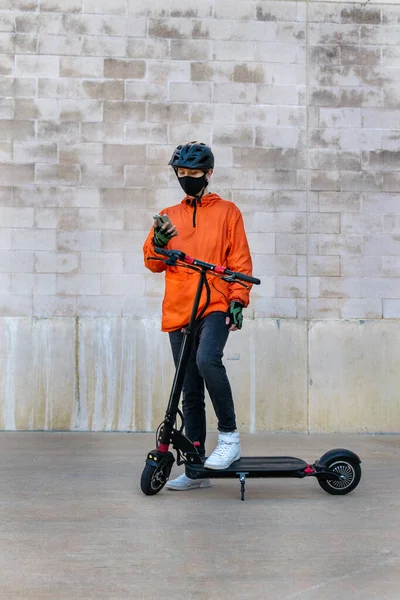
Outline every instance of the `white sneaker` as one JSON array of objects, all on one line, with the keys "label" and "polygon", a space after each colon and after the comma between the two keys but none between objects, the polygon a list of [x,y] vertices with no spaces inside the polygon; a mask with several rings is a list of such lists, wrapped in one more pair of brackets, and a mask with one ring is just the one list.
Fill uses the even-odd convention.
[{"label": "white sneaker", "polygon": [[193,489],[198,488],[207,488],[211,485],[209,479],[192,479],[187,477],[185,473],[184,473],[179,476],[173,480],[166,482],[166,488],[176,491],[181,491]]},{"label": "white sneaker", "polygon": [[225,433],[221,431],[218,438],[218,444],[216,448],[204,463],[204,467],[215,470],[222,470],[228,468],[234,461],[238,460],[241,456],[240,435],[238,431]]}]

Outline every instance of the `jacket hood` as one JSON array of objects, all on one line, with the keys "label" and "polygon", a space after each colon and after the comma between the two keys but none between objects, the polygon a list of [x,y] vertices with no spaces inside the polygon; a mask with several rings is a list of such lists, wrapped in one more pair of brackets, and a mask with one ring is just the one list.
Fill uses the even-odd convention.
[{"label": "jacket hood", "polygon": [[[206,194],[202,197],[200,202],[197,202],[197,206],[199,207],[207,205],[211,205],[221,200],[220,196],[216,194],[212,193],[207,193],[209,194]],[[186,196],[180,203],[186,206],[187,205],[193,206],[193,198]]]}]

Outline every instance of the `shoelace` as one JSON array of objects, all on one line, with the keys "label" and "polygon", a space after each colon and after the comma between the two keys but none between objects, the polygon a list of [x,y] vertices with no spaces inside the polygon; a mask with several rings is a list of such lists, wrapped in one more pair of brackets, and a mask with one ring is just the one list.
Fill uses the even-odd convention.
[{"label": "shoelace", "polygon": [[228,454],[231,448],[235,443],[236,442],[220,441],[219,441],[217,446],[214,452],[216,454],[223,457],[227,454]]}]

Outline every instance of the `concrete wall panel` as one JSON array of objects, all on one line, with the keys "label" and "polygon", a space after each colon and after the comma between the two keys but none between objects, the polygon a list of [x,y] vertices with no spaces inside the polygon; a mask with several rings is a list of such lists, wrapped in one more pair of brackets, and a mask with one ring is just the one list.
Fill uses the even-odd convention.
[{"label": "concrete wall panel", "polygon": [[75,319],[48,319],[14,318],[0,318],[0,428],[5,430],[24,429],[32,430],[73,429],[76,425],[78,407],[76,392],[77,381],[75,349]]},{"label": "concrete wall panel", "polygon": [[310,324],[309,340],[310,362],[310,379],[309,383],[310,405],[309,423],[311,432],[400,432],[400,323],[390,321],[355,321],[334,321],[314,322]]}]

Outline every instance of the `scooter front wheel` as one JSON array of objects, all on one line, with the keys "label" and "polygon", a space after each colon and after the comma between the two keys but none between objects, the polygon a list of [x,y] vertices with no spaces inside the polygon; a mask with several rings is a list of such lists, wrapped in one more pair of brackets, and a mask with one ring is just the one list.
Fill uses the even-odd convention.
[{"label": "scooter front wheel", "polygon": [[349,493],[356,488],[361,478],[361,467],[357,462],[353,461],[346,457],[338,457],[327,463],[325,466],[342,476],[340,480],[318,479],[318,482],[322,489],[328,493],[334,495],[344,495]]},{"label": "scooter front wheel", "polygon": [[168,479],[172,466],[167,463],[155,466],[146,464],[144,469],[142,473],[140,485],[141,489],[144,494],[149,496],[154,495],[161,491]]}]

